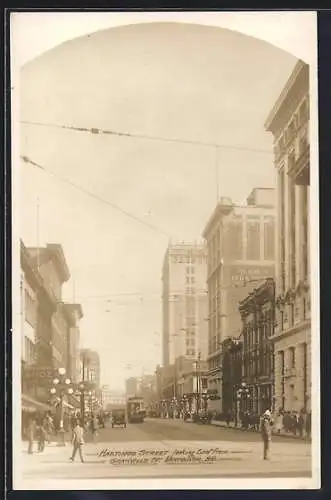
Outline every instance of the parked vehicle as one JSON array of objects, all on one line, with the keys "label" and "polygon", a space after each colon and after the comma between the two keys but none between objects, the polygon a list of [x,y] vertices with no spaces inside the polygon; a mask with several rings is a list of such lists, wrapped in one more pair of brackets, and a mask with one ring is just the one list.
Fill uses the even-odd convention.
[{"label": "parked vehicle", "polygon": [[112,429],[116,425],[126,428],[126,412],[125,408],[119,408],[121,409],[116,409],[112,410],[112,419],[111,421],[112,425]]}]

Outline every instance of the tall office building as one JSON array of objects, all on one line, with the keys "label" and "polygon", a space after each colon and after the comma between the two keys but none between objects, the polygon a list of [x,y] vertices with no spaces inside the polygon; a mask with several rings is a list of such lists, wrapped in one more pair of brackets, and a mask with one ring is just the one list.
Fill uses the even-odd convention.
[{"label": "tall office building", "polygon": [[223,372],[222,361],[222,345],[225,339],[239,336],[242,328],[239,304],[245,297],[265,279],[274,277],[275,253],[275,189],[257,188],[252,191],[244,205],[236,205],[228,198],[221,198],[205,228],[203,235],[207,242],[208,254],[208,288],[209,310],[208,361],[209,365],[208,380],[208,389],[219,396],[213,403],[215,410],[222,411]]},{"label": "tall office building", "polygon": [[162,279],[163,283],[163,366],[169,366],[180,356],[195,359],[200,352],[202,360],[206,357],[208,348],[208,327],[207,323],[208,305],[206,282],[207,272],[207,251],[204,245],[183,242],[169,246],[165,254]]}]

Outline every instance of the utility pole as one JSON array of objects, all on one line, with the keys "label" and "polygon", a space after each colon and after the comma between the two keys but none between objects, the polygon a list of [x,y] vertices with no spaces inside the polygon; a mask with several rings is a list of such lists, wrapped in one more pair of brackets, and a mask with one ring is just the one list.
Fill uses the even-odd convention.
[{"label": "utility pole", "polygon": [[215,146],[215,161],[216,179],[216,204],[218,204],[219,200],[219,150],[218,146]]}]

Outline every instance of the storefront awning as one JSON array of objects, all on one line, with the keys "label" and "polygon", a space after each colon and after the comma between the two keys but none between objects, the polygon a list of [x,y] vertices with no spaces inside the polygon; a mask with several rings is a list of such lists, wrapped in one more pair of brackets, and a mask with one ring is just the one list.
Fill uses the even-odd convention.
[{"label": "storefront awning", "polygon": [[52,407],[42,402],[36,400],[29,396],[22,394],[21,401],[21,409],[27,411],[31,412],[40,411],[51,411]]},{"label": "storefront awning", "polygon": [[[63,401],[63,407],[66,408],[70,409],[71,410],[76,409],[72,405],[65,401]],[[56,407],[58,407],[60,404],[60,400],[57,400],[54,405]]]}]

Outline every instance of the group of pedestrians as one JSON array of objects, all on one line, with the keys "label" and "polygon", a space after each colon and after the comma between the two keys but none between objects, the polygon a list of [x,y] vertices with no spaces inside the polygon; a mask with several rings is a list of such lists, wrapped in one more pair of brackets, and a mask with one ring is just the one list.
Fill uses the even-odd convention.
[{"label": "group of pedestrians", "polygon": [[280,411],[276,417],[275,422],[275,429],[277,433],[284,431],[287,433],[291,433],[294,435],[304,436],[310,439],[311,435],[311,412],[306,412],[304,409],[299,412],[293,411]]},{"label": "group of pedestrians", "polygon": [[[25,420],[23,428],[23,436],[27,438],[28,444],[28,454],[33,454],[34,451],[41,453],[44,451],[46,443],[50,444],[53,436],[56,436],[58,430],[54,422],[53,416],[49,411],[43,415],[37,414],[32,414],[29,418]],[[93,442],[97,442],[97,438],[100,428],[105,428],[105,418],[101,415],[92,414],[89,418],[82,420],[79,414],[66,418],[66,424],[65,431],[70,432],[70,428],[71,426],[72,437],[73,453],[71,458],[73,461],[78,450],[82,459],[82,449],[84,442],[84,433],[91,432]],[[37,450],[34,450],[35,443],[37,446]]]},{"label": "group of pedestrians", "polygon": [[53,419],[50,413],[47,413],[43,416],[31,416],[25,431],[27,435],[28,441],[28,453],[31,454],[33,453],[33,445],[36,440],[37,442],[38,452],[44,452],[46,440],[49,444],[51,441],[51,437],[54,432],[54,426]]},{"label": "group of pedestrians", "polygon": [[[310,439],[311,435],[311,412],[307,412],[303,410],[299,412],[293,410],[291,411],[286,411],[280,410],[276,415],[272,417],[273,425],[273,433],[280,434],[284,432],[289,433]],[[241,413],[240,416],[241,428],[244,430],[258,431],[260,427],[260,420],[261,416],[255,412],[246,411]],[[230,417],[226,419],[228,427],[232,419]]]}]

